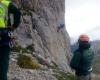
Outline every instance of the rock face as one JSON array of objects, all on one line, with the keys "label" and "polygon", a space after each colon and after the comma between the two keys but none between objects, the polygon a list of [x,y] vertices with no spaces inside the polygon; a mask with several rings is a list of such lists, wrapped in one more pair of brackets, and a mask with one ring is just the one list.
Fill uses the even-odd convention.
[{"label": "rock face", "polygon": [[70,73],[70,69],[68,65],[68,60],[70,60],[70,46],[69,48],[70,43],[68,34],[66,30],[65,31],[65,26],[63,25],[63,28],[61,25],[63,24],[65,24],[64,18],[65,8],[65,0],[13,0],[21,10],[22,14],[21,23],[19,27],[15,32],[18,39],[17,40],[20,46],[21,45],[23,47],[27,47],[29,45],[33,44],[35,49],[34,53],[38,54],[44,57],[45,58],[50,59],[56,63],[59,67],[60,68],[66,71],[69,71]]},{"label": "rock face", "polygon": [[15,63],[17,63],[16,59],[18,56],[17,54],[16,56],[17,52],[15,55],[15,53],[11,55],[10,62],[9,71],[8,76],[8,80],[57,80],[57,79],[53,74],[55,73],[51,70],[53,69],[47,69],[41,70],[37,69],[39,70],[34,69],[36,70],[28,69],[21,68]]}]

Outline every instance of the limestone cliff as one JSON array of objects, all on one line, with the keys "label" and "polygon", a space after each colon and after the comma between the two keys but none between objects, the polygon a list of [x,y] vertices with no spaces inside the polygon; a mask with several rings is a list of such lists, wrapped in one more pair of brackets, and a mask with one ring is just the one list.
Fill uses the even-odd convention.
[{"label": "limestone cliff", "polygon": [[[23,47],[27,47],[29,45],[33,44],[35,49],[34,53],[38,54],[44,57],[45,58],[50,59],[56,63],[59,67],[60,68],[66,71],[70,71],[70,69],[68,65],[68,61],[70,58],[70,49],[69,45],[70,45],[69,37],[64,25],[62,24],[65,24],[64,18],[65,12],[65,0],[13,0],[21,10],[22,14],[21,23],[19,27],[16,31],[17,34],[15,35],[19,38],[17,40],[20,46],[21,45]],[[60,26],[63,25],[63,27]]]},{"label": "limestone cliff", "polygon": [[[54,62],[59,68],[67,72],[70,72],[69,63],[68,65],[70,58],[70,43],[69,36],[65,28],[65,15],[64,17],[65,11],[65,0],[13,0],[16,6],[20,9],[22,14],[21,19],[21,23],[19,27],[15,32],[15,34],[17,38],[17,42],[21,47],[25,48],[30,45],[32,45],[34,46],[34,50],[33,54],[34,54],[38,55],[45,59],[49,62],[50,61]],[[48,80],[55,80],[53,79],[45,79]],[[39,78],[38,80],[40,80]],[[44,78],[43,80],[45,80]]]}]

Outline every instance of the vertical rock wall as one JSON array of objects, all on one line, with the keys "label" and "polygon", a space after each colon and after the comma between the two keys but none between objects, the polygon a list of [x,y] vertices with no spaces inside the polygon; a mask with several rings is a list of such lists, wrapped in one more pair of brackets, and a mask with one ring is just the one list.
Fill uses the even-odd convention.
[{"label": "vertical rock wall", "polygon": [[45,58],[50,59],[56,63],[59,67],[60,68],[66,71],[70,71],[70,69],[68,65],[68,60],[70,60],[70,43],[68,34],[66,30],[65,31],[65,26],[60,26],[64,24],[65,24],[64,18],[65,12],[65,0],[13,0],[21,10],[22,12],[22,16],[21,23],[19,27],[16,31],[17,32],[18,42],[21,46],[25,47],[31,44],[33,44],[35,49],[35,51],[34,53],[38,54],[44,57]]}]

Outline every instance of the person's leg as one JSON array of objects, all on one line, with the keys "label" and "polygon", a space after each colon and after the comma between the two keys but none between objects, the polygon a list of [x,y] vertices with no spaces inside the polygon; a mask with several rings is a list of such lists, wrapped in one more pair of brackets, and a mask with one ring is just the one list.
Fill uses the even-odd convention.
[{"label": "person's leg", "polygon": [[10,48],[7,46],[2,46],[4,47],[0,47],[0,80],[7,80],[7,75],[9,63],[9,58]]}]

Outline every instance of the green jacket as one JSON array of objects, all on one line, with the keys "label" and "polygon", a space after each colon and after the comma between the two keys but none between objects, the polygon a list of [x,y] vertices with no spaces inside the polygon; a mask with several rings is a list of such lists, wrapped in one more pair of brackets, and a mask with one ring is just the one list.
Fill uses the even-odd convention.
[{"label": "green jacket", "polygon": [[89,74],[92,70],[92,66],[91,68],[92,64],[92,60],[93,61],[94,54],[91,49],[91,48],[81,51],[79,50],[77,50],[75,52],[70,63],[70,66],[74,69],[75,69],[77,75],[85,75]]}]

